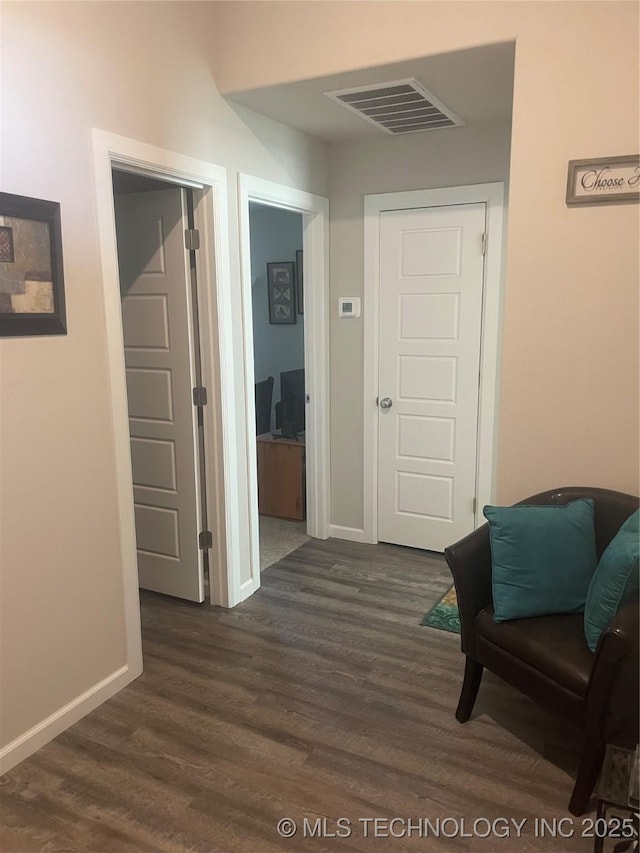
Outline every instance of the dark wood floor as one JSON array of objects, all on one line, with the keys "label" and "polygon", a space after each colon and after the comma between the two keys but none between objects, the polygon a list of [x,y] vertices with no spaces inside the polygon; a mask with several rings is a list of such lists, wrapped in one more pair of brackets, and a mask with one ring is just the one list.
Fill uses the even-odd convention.
[{"label": "dark wood floor", "polygon": [[[150,594],[142,596],[145,675],[5,776],[1,781],[2,853],[81,851],[194,851],[227,853],[367,850],[382,851],[586,851],[593,848],[576,818],[574,838],[536,837],[535,818],[566,819],[577,750],[576,733],[488,674],[484,679],[473,720],[461,727],[453,717],[463,667],[458,636],[420,626],[420,618],[451,584],[443,559],[408,549],[331,541],[312,541],[263,573],[263,589],[232,611],[193,606]],[[519,839],[512,824],[509,838],[473,835],[474,819],[527,819]],[[351,837],[302,838],[304,819],[326,818],[325,833],[348,832],[334,823],[339,817],[351,820]],[[284,816],[294,819],[300,828],[293,839],[280,838],[275,827]],[[424,817],[447,833],[449,838],[425,837]],[[365,826],[359,819],[376,817],[384,822]],[[483,820],[474,827],[480,835],[487,831]]]}]

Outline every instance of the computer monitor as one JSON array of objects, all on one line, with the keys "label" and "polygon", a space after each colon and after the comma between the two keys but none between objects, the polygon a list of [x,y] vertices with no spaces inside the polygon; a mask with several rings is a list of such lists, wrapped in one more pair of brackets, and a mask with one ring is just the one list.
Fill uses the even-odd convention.
[{"label": "computer monitor", "polygon": [[282,436],[296,437],[305,430],[305,369],[298,369],[280,373],[282,413]]}]

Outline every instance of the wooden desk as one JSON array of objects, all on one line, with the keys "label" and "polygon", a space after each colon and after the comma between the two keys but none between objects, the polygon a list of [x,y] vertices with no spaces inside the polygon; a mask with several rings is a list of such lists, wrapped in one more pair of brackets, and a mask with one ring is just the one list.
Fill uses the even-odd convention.
[{"label": "wooden desk", "polygon": [[257,436],[258,501],[260,514],[302,521],[305,517],[305,477],[304,473],[305,451],[304,434],[297,440],[285,438],[275,440],[270,432]]}]

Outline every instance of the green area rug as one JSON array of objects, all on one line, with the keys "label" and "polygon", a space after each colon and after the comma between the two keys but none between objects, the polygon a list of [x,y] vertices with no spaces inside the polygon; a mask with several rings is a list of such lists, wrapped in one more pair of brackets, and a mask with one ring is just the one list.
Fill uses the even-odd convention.
[{"label": "green area rug", "polygon": [[453,585],[436,605],[423,617],[421,625],[437,628],[446,631],[460,634],[461,630],[455,587]]}]

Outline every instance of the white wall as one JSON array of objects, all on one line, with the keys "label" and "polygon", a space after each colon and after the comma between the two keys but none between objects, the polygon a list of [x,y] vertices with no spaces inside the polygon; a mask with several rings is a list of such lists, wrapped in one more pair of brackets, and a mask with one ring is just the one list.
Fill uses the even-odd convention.
[{"label": "white wall", "polygon": [[343,320],[337,318],[337,299],[342,296],[362,296],[364,269],[364,228],[363,213],[364,195],[369,194],[500,181],[508,182],[509,168],[510,123],[501,123],[447,129],[398,137],[367,138],[332,144],[330,148],[330,189],[331,211],[330,235],[331,321],[331,415],[332,420],[331,487],[332,524],[359,529],[363,527],[363,383],[364,361],[363,318]]},{"label": "white wall", "polygon": [[296,324],[270,324],[267,285],[267,262],[296,261],[296,251],[302,249],[302,215],[276,208],[250,203],[250,233],[255,382],[259,382],[272,375],[274,379],[272,407],[280,400],[280,372],[304,367],[304,315],[296,313]]},{"label": "white wall", "polygon": [[[121,667],[125,661],[125,634],[105,327],[93,186],[90,130],[99,128],[228,167],[233,312],[241,317],[236,180],[239,171],[327,195],[327,158],[324,146],[261,116],[228,105],[218,94],[211,71],[214,23],[209,3],[8,3],[2,3],[2,143],[1,180],[4,191],[61,202],[68,335],[60,337],[5,339],[0,344],[1,369],[2,585],[0,623],[1,745],[6,746]],[[241,352],[241,332],[235,336]],[[236,472],[241,484],[246,472]]]}]

